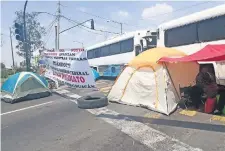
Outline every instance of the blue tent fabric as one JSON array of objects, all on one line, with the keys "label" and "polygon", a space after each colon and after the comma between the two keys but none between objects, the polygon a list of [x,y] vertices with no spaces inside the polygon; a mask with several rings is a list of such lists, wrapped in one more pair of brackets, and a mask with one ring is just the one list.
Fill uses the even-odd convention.
[{"label": "blue tent fabric", "polygon": [[34,74],[44,83],[46,87],[48,87],[48,83],[46,79],[42,76],[39,75],[35,73],[32,74]]},{"label": "blue tent fabric", "polygon": [[100,76],[98,72],[94,69],[92,69],[93,77],[94,75],[94,80],[98,79]]},{"label": "blue tent fabric", "polygon": [[39,64],[45,64],[45,61],[43,60],[39,60]]},{"label": "blue tent fabric", "polygon": [[30,72],[19,72],[21,73],[17,73],[11,76],[3,83],[1,88],[3,99],[8,99],[13,100],[30,95],[38,94],[39,93],[50,92],[50,90],[48,88],[48,83],[46,79],[45,81],[45,78],[38,75],[34,73]]},{"label": "blue tent fabric", "polygon": [[20,74],[21,73],[17,73],[13,75],[8,78],[3,84],[1,88],[2,91],[4,91],[8,92],[12,94],[14,90],[16,83],[17,80]]}]

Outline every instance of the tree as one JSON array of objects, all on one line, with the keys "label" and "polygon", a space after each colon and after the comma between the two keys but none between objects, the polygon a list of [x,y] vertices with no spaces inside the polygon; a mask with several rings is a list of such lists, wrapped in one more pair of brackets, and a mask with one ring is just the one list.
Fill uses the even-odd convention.
[{"label": "tree", "polygon": [[4,63],[1,62],[1,69],[5,69],[6,68]]},{"label": "tree", "polygon": [[[46,35],[46,31],[44,27],[40,24],[37,18],[38,14],[39,13],[32,12],[30,13],[26,13],[25,18],[26,16],[26,29],[27,41],[29,45],[27,46],[30,48],[31,54],[36,50],[41,47],[43,46],[43,44],[42,37]],[[15,12],[16,16],[16,20],[15,18],[14,23],[17,23],[23,25],[23,11],[17,11]],[[22,45],[22,50],[18,47],[16,47],[20,50],[17,53],[18,55],[24,57],[25,59],[25,53]],[[18,45],[21,45],[21,43],[19,44],[18,42]]]}]

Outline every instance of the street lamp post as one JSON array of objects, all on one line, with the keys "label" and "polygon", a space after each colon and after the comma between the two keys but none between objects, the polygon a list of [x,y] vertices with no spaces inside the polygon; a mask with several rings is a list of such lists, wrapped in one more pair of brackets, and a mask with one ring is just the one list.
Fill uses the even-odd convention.
[{"label": "street lamp post", "polygon": [[27,46],[27,42],[26,31],[26,16],[25,18],[26,12],[26,8],[28,0],[26,0],[25,4],[24,5],[23,19],[24,27],[24,47],[26,54],[26,67],[28,72],[30,68],[30,60],[28,55],[30,54]]},{"label": "street lamp post", "polygon": [[115,23],[120,24],[121,36],[123,34],[122,23],[120,22],[115,21],[111,20],[107,20],[107,22],[111,22]]}]

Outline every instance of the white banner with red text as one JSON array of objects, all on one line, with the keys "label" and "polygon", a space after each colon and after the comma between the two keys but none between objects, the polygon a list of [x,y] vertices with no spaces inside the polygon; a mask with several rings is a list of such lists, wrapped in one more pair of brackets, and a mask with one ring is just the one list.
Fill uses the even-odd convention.
[{"label": "white banner with red text", "polygon": [[74,52],[68,51],[66,52],[45,52],[43,53],[46,64],[47,65],[45,75],[47,77],[54,77],[68,85],[68,86],[76,88],[94,88],[96,87],[94,77],[91,69],[88,62],[85,51],[80,51]]}]

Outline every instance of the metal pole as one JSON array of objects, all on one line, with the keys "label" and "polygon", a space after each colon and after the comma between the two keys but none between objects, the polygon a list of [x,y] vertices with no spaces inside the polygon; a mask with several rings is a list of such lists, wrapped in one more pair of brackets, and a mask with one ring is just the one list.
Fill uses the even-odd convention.
[{"label": "metal pole", "polygon": [[122,34],[122,23],[120,23],[121,27],[121,36]]},{"label": "metal pole", "polygon": [[26,54],[26,67],[28,72],[30,68],[29,56],[28,55],[29,51],[27,47],[27,43],[26,30],[26,17],[25,19],[26,12],[26,8],[28,0],[26,0],[24,7],[23,17],[24,29],[24,47]]},{"label": "metal pole", "polygon": [[59,43],[60,39],[59,41],[60,36],[59,38],[60,24],[60,0],[58,2],[58,24],[57,25],[58,29],[57,32],[58,30],[57,35],[57,49],[59,52]]},{"label": "metal pole", "polygon": [[106,21],[108,22],[112,22],[118,24],[120,24],[120,28],[121,36],[123,34],[122,23],[120,22],[115,21],[111,20]]},{"label": "metal pole", "polygon": [[55,51],[58,50],[57,45],[58,47],[57,40],[57,34],[58,36],[57,30],[57,26],[55,26]]},{"label": "metal pole", "polygon": [[15,67],[14,56],[13,48],[12,39],[12,35],[11,28],[9,28],[10,32],[10,36],[11,46],[12,57],[13,65],[13,69]]}]

